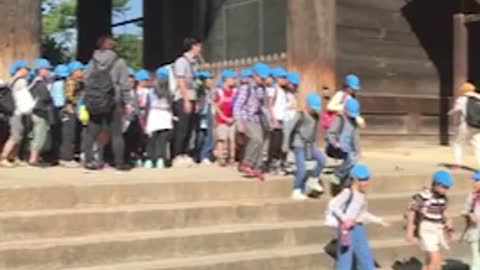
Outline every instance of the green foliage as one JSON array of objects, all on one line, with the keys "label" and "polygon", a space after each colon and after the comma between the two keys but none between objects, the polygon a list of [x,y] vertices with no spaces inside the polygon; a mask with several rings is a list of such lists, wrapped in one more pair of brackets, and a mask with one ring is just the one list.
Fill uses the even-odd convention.
[{"label": "green foliage", "polygon": [[142,67],[143,59],[142,60],[143,54],[143,43],[142,39],[135,35],[129,34],[121,34],[116,36],[117,44],[117,51],[120,56],[125,59],[129,66],[133,68],[138,69]]},{"label": "green foliage", "polygon": [[[64,62],[73,57],[73,53],[71,45],[75,43],[76,11],[77,0],[42,0],[42,52],[43,56],[47,57],[54,63],[59,63]],[[128,34],[118,35],[118,50],[120,55],[130,64],[135,67],[141,67],[142,63],[142,57],[143,53],[142,42],[137,36]],[[113,15],[121,15],[129,10],[128,5],[129,0],[112,0]]]}]

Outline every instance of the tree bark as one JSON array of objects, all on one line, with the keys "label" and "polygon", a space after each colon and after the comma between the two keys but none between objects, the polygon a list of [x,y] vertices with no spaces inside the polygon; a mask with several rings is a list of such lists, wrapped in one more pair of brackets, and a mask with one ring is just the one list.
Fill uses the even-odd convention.
[{"label": "tree bark", "polygon": [[303,104],[305,95],[314,90],[320,93],[323,85],[334,90],[336,82],[335,66],[336,56],[336,7],[335,0],[288,0],[287,15],[287,53],[288,65],[290,69],[297,71],[301,74],[302,81],[300,85],[299,93],[300,103]]},{"label": "tree bark", "polygon": [[78,0],[77,9],[78,35],[78,41],[77,58],[83,62],[87,62],[92,58],[92,54],[96,47],[96,42],[99,37],[104,34],[111,33],[112,5],[112,0]]},{"label": "tree bark", "polygon": [[15,59],[24,59],[30,61],[39,56],[41,45],[41,0],[0,0],[0,78],[8,78],[8,68]]}]

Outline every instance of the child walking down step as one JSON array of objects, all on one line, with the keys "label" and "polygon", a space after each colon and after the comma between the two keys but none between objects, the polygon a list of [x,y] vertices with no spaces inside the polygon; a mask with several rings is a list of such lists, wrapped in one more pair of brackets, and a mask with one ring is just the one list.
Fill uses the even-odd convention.
[{"label": "child walking down step", "polygon": [[472,177],[473,181],[472,190],[468,195],[466,200],[462,214],[465,218],[466,222],[466,228],[463,236],[467,240],[470,245],[471,251],[471,261],[470,270],[480,270],[480,255],[479,251],[480,229],[480,187],[480,170],[479,172],[474,173]]},{"label": "child walking down step", "polygon": [[452,227],[451,219],[447,217],[446,212],[448,200],[446,194],[448,190],[453,184],[453,179],[450,173],[443,170],[439,170],[433,174],[431,188],[419,193],[415,194],[407,212],[407,240],[413,244],[417,244],[417,238],[421,248],[426,254],[424,270],[436,270],[440,269],[442,262],[441,248],[445,249],[449,249],[447,240],[451,237]]},{"label": "child walking down step", "polygon": [[365,270],[375,270],[375,261],[367,239],[366,230],[364,226],[364,222],[371,222],[379,224],[385,227],[390,226],[383,219],[372,214],[367,211],[367,202],[365,194],[370,183],[371,171],[366,165],[358,164],[353,167],[350,173],[352,180],[351,186],[345,189],[333,199],[331,206],[332,212],[338,221],[338,234],[337,257],[336,270],[352,269],[353,265],[353,258],[355,253],[356,269]]}]

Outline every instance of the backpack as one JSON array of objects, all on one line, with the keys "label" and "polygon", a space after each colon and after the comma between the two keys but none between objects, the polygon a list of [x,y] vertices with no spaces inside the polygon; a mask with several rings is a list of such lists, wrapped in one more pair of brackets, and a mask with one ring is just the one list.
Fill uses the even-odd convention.
[{"label": "backpack", "polygon": [[[332,111],[328,111],[324,113],[323,112],[321,119],[321,123],[322,127],[326,130],[330,127],[337,114],[337,113]],[[346,100],[349,96],[348,93],[343,93],[343,95],[341,99],[341,103],[344,104]]]},{"label": "backpack", "polygon": [[1,87],[0,88],[0,113],[1,113],[7,116],[11,116],[14,114],[15,108],[15,103],[12,92],[12,89],[15,83],[17,82],[18,78],[17,78],[9,85],[11,86],[5,85]]},{"label": "backpack", "polygon": [[114,98],[115,94],[115,88],[113,80],[111,76],[111,71],[113,67],[116,63],[118,59],[114,59],[108,68],[101,70],[98,66],[98,62],[95,60],[92,61],[93,65],[93,69],[91,75],[86,79],[85,90],[84,103],[87,108],[88,112],[92,115],[100,115],[105,114],[111,112],[113,106],[115,102]]},{"label": "backpack", "polygon": [[480,128],[480,100],[475,97],[468,97],[466,109],[466,122],[468,126],[476,128]]},{"label": "backpack", "polygon": [[[334,215],[333,208],[334,204],[336,204],[340,198],[341,197],[339,197],[341,193],[339,193],[339,194],[332,198],[329,202],[325,211],[324,217],[325,215],[324,225],[329,227],[333,227],[335,228],[339,226],[339,221],[338,217]],[[352,201],[353,197],[353,192],[350,188],[346,188],[349,190],[349,194],[348,198],[343,207],[343,213],[347,212],[348,209]]]}]

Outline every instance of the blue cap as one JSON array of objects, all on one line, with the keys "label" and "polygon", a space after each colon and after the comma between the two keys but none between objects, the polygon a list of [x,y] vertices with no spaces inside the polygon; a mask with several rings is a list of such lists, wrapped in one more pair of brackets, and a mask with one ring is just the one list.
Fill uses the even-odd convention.
[{"label": "blue cap", "polygon": [[62,64],[55,66],[54,72],[55,76],[60,77],[68,77],[70,75],[70,71],[67,65],[63,64]]},{"label": "blue cap", "polygon": [[271,74],[271,71],[269,66],[263,63],[256,63],[253,67],[253,72],[260,77],[264,79],[268,78]]},{"label": "blue cap", "polygon": [[70,73],[72,73],[77,70],[83,70],[85,69],[85,65],[82,63],[78,61],[73,61],[69,63],[68,66]]},{"label": "blue cap", "polygon": [[433,183],[442,185],[448,188],[450,188],[453,184],[453,179],[450,173],[444,170],[439,170],[435,172],[432,178]]},{"label": "blue cap", "polygon": [[128,75],[134,77],[136,72],[135,71],[133,68],[128,68]]},{"label": "blue cap", "polygon": [[309,107],[316,112],[320,112],[322,109],[322,99],[320,95],[316,93],[311,93],[306,96],[306,102]]},{"label": "blue cap", "polygon": [[163,79],[168,79],[169,77],[169,72],[168,68],[165,67],[161,67],[156,70],[156,77],[160,79],[160,78]]},{"label": "blue cap", "polygon": [[477,182],[478,181],[480,181],[480,171],[476,171],[472,176],[472,179]]},{"label": "blue cap", "polygon": [[352,177],[361,181],[368,181],[371,176],[371,172],[368,166],[361,164],[356,164],[352,169],[350,173]]},{"label": "blue cap", "polygon": [[354,118],[360,115],[360,104],[356,98],[350,97],[349,97],[345,103],[345,108],[348,116]]},{"label": "blue cap", "polygon": [[37,71],[40,69],[51,69],[52,67],[50,63],[47,59],[43,58],[39,58],[34,61],[34,70]]},{"label": "blue cap", "polygon": [[28,65],[28,63],[24,60],[16,60],[10,67],[9,71],[12,76],[20,69],[25,68],[29,68]]},{"label": "blue cap", "polygon": [[240,76],[240,77],[245,78],[247,78],[253,76],[253,70],[251,68],[247,68],[242,70],[241,69]]},{"label": "blue cap", "polygon": [[144,69],[143,69],[139,71],[135,74],[135,78],[137,81],[150,80],[150,75],[148,71]]},{"label": "blue cap", "polygon": [[288,73],[287,72],[284,68],[281,67],[277,67],[272,69],[272,75],[276,78],[283,77],[287,77]]},{"label": "blue cap", "polygon": [[222,79],[231,78],[233,78],[237,76],[236,72],[232,70],[228,69],[221,71],[221,75]]},{"label": "blue cap", "polygon": [[298,73],[294,72],[288,72],[287,76],[287,80],[292,84],[298,86],[300,83],[300,77]]},{"label": "blue cap", "polygon": [[345,85],[357,91],[361,89],[361,86],[359,77],[353,74],[350,74],[345,77]]},{"label": "blue cap", "polygon": [[197,71],[197,76],[198,78],[203,79],[211,78],[213,77],[211,73],[208,71],[199,71],[198,73]]}]

